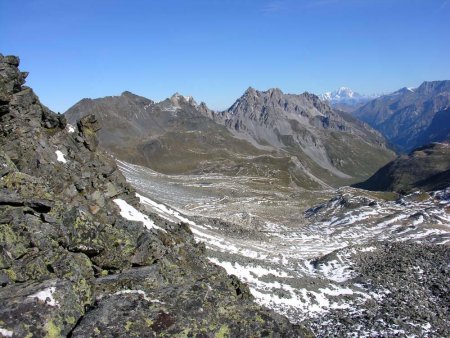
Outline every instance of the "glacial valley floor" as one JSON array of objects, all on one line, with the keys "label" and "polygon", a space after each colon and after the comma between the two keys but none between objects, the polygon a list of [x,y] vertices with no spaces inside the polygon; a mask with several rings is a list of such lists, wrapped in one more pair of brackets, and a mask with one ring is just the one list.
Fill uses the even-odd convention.
[{"label": "glacial valley floor", "polygon": [[170,176],[157,173],[147,168],[118,161],[120,169],[138,192],[142,203],[150,213],[171,221],[188,223],[197,240],[205,243],[210,261],[221,266],[247,283],[256,301],[286,316],[293,322],[308,325],[319,336],[448,336],[450,324],[449,314],[450,212],[450,188],[432,193],[416,193],[400,198],[392,194],[374,193],[347,187],[317,192],[278,186],[268,179],[214,175],[186,175]]}]

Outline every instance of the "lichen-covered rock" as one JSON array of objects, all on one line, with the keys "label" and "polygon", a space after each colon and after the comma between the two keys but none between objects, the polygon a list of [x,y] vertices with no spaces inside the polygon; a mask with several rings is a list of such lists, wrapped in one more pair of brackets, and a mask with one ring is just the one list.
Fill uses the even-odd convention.
[{"label": "lichen-covered rock", "polygon": [[[0,335],[19,337],[91,337],[95,336],[152,337],[170,335],[185,337],[236,337],[253,336],[294,337],[310,335],[310,330],[290,324],[287,320],[255,304],[246,285],[206,259],[204,245],[195,241],[187,224],[167,222],[156,215],[144,215],[134,191],[126,182],[112,158],[98,150],[95,134],[99,127],[94,117],[85,117],[78,123],[76,131],[68,127],[64,118],[53,113],[41,104],[31,89],[22,86],[26,75],[18,70],[19,58],[0,56],[0,326]],[[129,220],[128,213],[121,210],[117,201],[140,214],[147,223]]]}]

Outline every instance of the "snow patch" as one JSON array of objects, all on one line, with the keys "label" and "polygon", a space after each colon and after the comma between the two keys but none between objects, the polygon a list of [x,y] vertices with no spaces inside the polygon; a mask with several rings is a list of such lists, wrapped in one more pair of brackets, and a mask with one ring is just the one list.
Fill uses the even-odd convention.
[{"label": "snow patch", "polygon": [[66,126],[68,133],[74,133],[75,131],[74,125],[73,127],[71,124],[67,124],[67,128]]},{"label": "snow patch", "polygon": [[185,217],[184,217],[178,212],[162,204],[160,204],[152,200],[137,193],[136,192],[136,196],[140,199],[140,203],[145,204],[143,205],[151,206],[159,216],[170,221],[173,221],[173,217],[179,221],[186,223],[190,225],[197,225],[192,221],[191,221]]},{"label": "snow patch", "polygon": [[343,282],[348,280],[354,277],[354,273],[350,270],[350,266],[342,263],[337,260],[333,260],[326,263],[320,266],[319,271],[328,279],[337,282]]},{"label": "snow patch", "polygon": [[136,290],[128,289],[126,290],[122,290],[118,291],[113,295],[131,294],[137,294],[142,295],[143,298],[148,301],[154,303],[159,303],[163,304],[165,303],[157,299],[150,299],[147,295],[145,291],[141,290]]},{"label": "snow patch", "polygon": [[14,332],[0,327],[0,334],[5,337],[12,337]]},{"label": "snow patch", "polygon": [[59,308],[59,303],[54,299],[53,294],[56,290],[56,288],[54,287],[50,287],[31,295],[27,297],[30,298],[36,298],[48,305],[51,306],[58,306]]},{"label": "snow patch", "polygon": [[130,205],[125,201],[121,199],[115,199],[112,201],[118,205],[121,210],[120,215],[126,219],[132,221],[142,222],[147,229],[157,229],[166,232],[165,230],[157,226],[156,225],[150,218]]},{"label": "snow patch", "polygon": [[57,156],[57,161],[64,163],[67,163],[67,159],[66,161],[64,154],[59,150],[56,150],[55,153]]}]

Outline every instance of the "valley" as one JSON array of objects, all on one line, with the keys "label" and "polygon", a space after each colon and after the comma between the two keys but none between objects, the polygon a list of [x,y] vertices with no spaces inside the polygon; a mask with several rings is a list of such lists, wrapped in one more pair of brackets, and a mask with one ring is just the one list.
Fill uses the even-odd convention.
[{"label": "valley", "polygon": [[[197,241],[205,246],[208,259],[247,284],[256,302],[288,318],[290,322],[310,328],[317,337],[340,336],[445,336],[448,268],[450,232],[449,147],[445,142],[446,130],[431,123],[431,132],[421,131],[422,139],[444,139],[444,143],[434,143],[417,148],[408,156],[395,157],[383,135],[355,116],[375,105],[371,112],[384,108],[385,100],[405,100],[402,95],[411,95],[412,91],[370,99],[343,89],[323,101],[313,94],[286,94],[276,88],[260,91],[250,87],[229,109],[219,112],[210,110],[204,103],[197,104],[193,98],[175,94],[170,98],[157,103],[125,91],[121,96],[80,101],[65,114],[73,125],[77,119],[93,114],[103,128],[99,132],[100,145],[113,155],[122,173],[137,192],[136,197],[153,218],[188,225]],[[357,106],[350,113],[340,112],[338,104]],[[422,107],[425,99],[419,96],[407,99]],[[446,119],[445,111],[435,116]],[[434,82],[427,87],[440,87]],[[399,114],[393,110],[392,119]]]},{"label": "valley", "polygon": [[135,1],[0,1],[0,338],[374,338],[450,338],[450,62],[450,0],[425,1],[249,0],[245,1],[171,0]]},{"label": "valley", "polygon": [[[139,193],[140,201],[148,211],[168,220],[187,223],[197,240],[205,244],[210,261],[225,268],[228,273],[235,275],[248,284],[257,302],[287,316],[293,322],[313,327],[318,337],[329,335],[329,323],[341,328],[343,334],[360,336],[406,334],[430,335],[445,331],[433,331],[444,317],[431,324],[413,311],[392,309],[386,299],[396,296],[399,281],[391,281],[389,275],[374,271],[376,277],[389,286],[377,285],[364,269],[379,255],[387,254],[388,260],[395,261],[408,253],[401,251],[412,247],[411,258],[417,254],[413,250],[423,250],[421,246],[416,248],[413,242],[445,248],[450,240],[450,189],[430,194],[417,193],[401,198],[393,193],[373,193],[348,187],[317,191],[307,191],[297,187],[268,189],[271,180],[264,182],[257,178],[240,176],[232,179],[221,175],[185,176],[169,176],[157,173],[147,168],[119,161],[119,167],[127,179]],[[404,268],[410,279],[422,278],[425,268],[430,274],[434,267],[422,266],[420,262],[409,261]],[[412,283],[405,292],[408,306],[415,304],[414,293],[424,292],[426,285]],[[364,318],[374,301],[379,305],[375,316]],[[421,306],[421,313],[434,313],[436,309],[434,305]],[[389,316],[398,316],[401,311],[405,311],[403,321],[389,322]],[[445,255],[444,250],[436,255]]]}]

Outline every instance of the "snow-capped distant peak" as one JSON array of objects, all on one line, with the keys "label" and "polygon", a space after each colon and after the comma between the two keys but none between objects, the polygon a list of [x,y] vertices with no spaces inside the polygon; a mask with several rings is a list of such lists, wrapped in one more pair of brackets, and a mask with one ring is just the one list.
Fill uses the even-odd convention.
[{"label": "snow-capped distant peak", "polygon": [[320,97],[322,100],[327,101],[334,103],[345,102],[350,102],[348,101],[354,102],[362,100],[366,100],[377,97],[374,95],[362,95],[356,92],[355,92],[349,88],[344,86],[339,88],[339,89],[332,92],[327,92],[321,95]]},{"label": "snow-capped distant peak", "polygon": [[[335,92],[337,96],[344,97],[353,98],[355,96],[355,93],[349,88],[345,87],[341,87]],[[360,95],[358,94],[356,94],[356,95]]]},{"label": "snow-capped distant peak", "polygon": [[192,96],[188,96],[182,95],[177,92],[174,94],[173,94],[171,98],[174,99],[183,99],[187,102],[189,102],[194,99],[193,98]]}]

